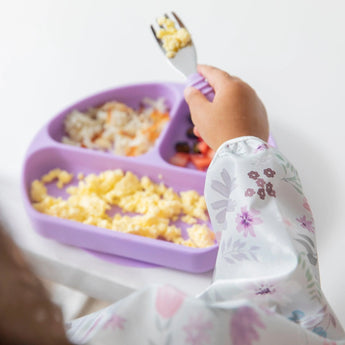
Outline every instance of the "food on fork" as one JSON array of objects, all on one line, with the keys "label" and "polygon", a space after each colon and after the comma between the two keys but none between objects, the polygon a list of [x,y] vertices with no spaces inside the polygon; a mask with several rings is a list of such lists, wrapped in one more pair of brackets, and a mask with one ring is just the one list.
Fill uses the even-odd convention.
[{"label": "food on fork", "polygon": [[83,112],[74,109],[64,120],[65,135],[62,139],[62,143],[98,150],[112,152],[117,155],[124,156],[137,156],[145,153],[152,147],[169,120],[169,113],[163,97],[156,100],[148,98],[144,98],[141,103],[140,109],[136,110],[120,102],[116,101],[108,102],[96,108],[91,108]]},{"label": "food on fork", "polygon": [[191,41],[191,37],[188,31],[183,27],[177,29],[173,20],[165,17],[160,17],[157,21],[161,29],[157,33],[157,38],[163,40],[163,47],[166,52],[166,56],[169,58],[174,58],[177,52],[181,49],[188,45]]},{"label": "food on fork", "polygon": [[[212,102],[215,95],[213,89],[201,74],[197,70],[197,59],[196,50],[190,34],[180,18],[173,12],[171,12],[171,19],[167,14],[162,18],[156,20],[156,23],[150,26],[153,35],[160,49],[165,55],[169,63],[187,78],[187,86],[191,86],[194,87],[203,93],[210,102]],[[157,30],[157,23],[162,28]]]},{"label": "food on fork", "polygon": [[[146,176],[139,178],[130,171],[125,172],[119,169],[104,171],[98,174],[78,175],[79,184],[69,186],[63,189],[70,196],[65,199],[50,195],[48,190],[51,186],[47,184],[56,181],[57,187],[61,188],[70,182],[73,176],[66,171],[59,169],[53,169],[39,179],[34,180],[31,185],[30,196],[33,207],[38,211],[48,215],[80,222],[86,224],[121,232],[133,234],[151,238],[164,240],[190,247],[203,248],[215,245],[215,235],[207,226],[209,220],[204,197],[193,190],[183,191],[179,193],[161,183],[155,183]],[[190,238],[185,239],[182,235],[181,226],[185,227]],[[115,210],[117,213],[111,217]]]}]

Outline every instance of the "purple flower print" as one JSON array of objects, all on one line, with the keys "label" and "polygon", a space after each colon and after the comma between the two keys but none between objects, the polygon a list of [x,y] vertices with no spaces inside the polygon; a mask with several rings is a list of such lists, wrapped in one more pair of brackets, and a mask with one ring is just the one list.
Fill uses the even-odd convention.
[{"label": "purple flower print", "polygon": [[264,200],[266,195],[264,188],[259,188],[257,192],[258,196],[259,194],[260,199]]},{"label": "purple flower print", "polygon": [[254,189],[250,188],[248,188],[245,192],[245,196],[250,197],[252,197],[255,193]]},{"label": "purple flower print", "polygon": [[253,301],[257,306],[269,308],[277,306],[281,306],[283,307],[289,305],[292,301],[294,297],[298,294],[301,288],[299,284],[295,282],[284,282],[282,283],[270,281],[260,281],[262,282],[250,283],[243,287],[243,291],[236,297],[240,298],[244,298]]},{"label": "purple flower print", "polygon": [[271,295],[276,293],[276,287],[271,283],[265,283],[267,284],[262,283],[258,285],[260,286],[255,287],[255,295],[260,296],[258,295],[262,296],[267,295]]},{"label": "purple flower print", "polygon": [[267,177],[272,178],[273,178],[276,173],[275,171],[270,168],[266,168],[265,170],[264,168],[264,173]]},{"label": "purple flower print", "polygon": [[276,193],[274,189],[273,191],[273,184],[270,182],[269,181],[266,185],[266,191],[269,196],[276,197]]},{"label": "purple flower print", "polygon": [[265,185],[265,181],[262,179],[260,178],[256,180],[256,182],[257,186],[262,187],[266,186]]},{"label": "purple flower print", "polygon": [[[265,200],[266,196],[276,197],[276,192],[273,188],[273,184],[270,182],[266,182],[264,178],[259,178],[260,174],[256,171],[250,171],[248,174],[249,178],[255,180],[255,183],[257,187],[259,187],[256,192],[256,193],[260,198],[261,200]],[[276,173],[275,171],[270,168],[262,169],[265,176],[269,178],[273,178]],[[252,188],[248,188],[246,192],[245,191],[245,196],[250,196],[248,197],[254,196],[255,193],[251,193]]]},{"label": "purple flower print", "polygon": [[269,147],[267,144],[262,144],[260,145],[256,148],[255,153],[258,152],[267,150]]},{"label": "purple flower print", "polygon": [[304,215],[299,218],[296,218],[296,219],[304,229],[308,230],[310,232],[314,233],[314,229],[313,220],[307,220],[306,216]]},{"label": "purple flower print", "polygon": [[213,328],[213,324],[209,321],[205,321],[203,320],[203,316],[200,314],[198,314],[195,316],[190,317],[188,324],[183,327],[184,330],[186,334],[186,343],[194,345],[198,345],[209,344],[211,339],[210,338],[209,330]]},{"label": "purple flower print", "polygon": [[260,213],[260,212],[254,209],[248,211],[246,206],[245,206],[241,208],[241,213],[238,213],[236,218],[237,226],[236,228],[238,232],[243,232],[243,236],[246,237],[248,236],[248,232],[252,237],[256,237],[254,230],[254,225],[262,224],[262,220],[258,217],[254,217]]},{"label": "purple flower print", "polygon": [[249,178],[256,180],[259,176],[260,176],[258,172],[254,171],[250,171],[248,174]]},{"label": "purple flower print", "polygon": [[260,338],[258,333],[257,328],[265,329],[266,327],[260,319],[258,314],[253,308],[249,307],[240,307],[234,314],[231,320],[230,325],[230,335],[233,345],[252,345],[254,341],[258,341]]}]

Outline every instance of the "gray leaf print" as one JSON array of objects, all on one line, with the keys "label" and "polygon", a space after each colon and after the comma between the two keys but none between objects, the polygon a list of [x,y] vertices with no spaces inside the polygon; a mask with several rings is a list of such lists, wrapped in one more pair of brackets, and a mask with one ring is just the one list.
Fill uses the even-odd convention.
[{"label": "gray leaf print", "polygon": [[219,194],[221,195],[221,199],[214,201],[211,205],[212,209],[217,210],[216,219],[217,223],[222,226],[222,229],[226,228],[226,213],[235,211],[236,202],[234,200],[230,199],[230,195],[234,188],[236,187],[234,183],[235,179],[232,180],[228,172],[224,169],[220,172],[221,181],[217,180],[211,180],[211,188]]},{"label": "gray leaf print", "polygon": [[230,193],[230,186],[226,186],[226,185],[216,180],[213,180],[211,184],[211,187],[220,194],[225,197],[228,197]]},{"label": "gray leaf print", "polygon": [[224,223],[226,215],[226,208],[222,209],[218,214],[217,212],[216,218],[217,222],[221,224]]},{"label": "gray leaf print", "polygon": [[220,200],[216,201],[211,204],[212,208],[216,210],[220,208],[226,208],[228,205],[228,201],[224,199],[225,200]]},{"label": "gray leaf print", "polygon": [[308,241],[313,248],[315,248],[315,246],[313,240],[306,235],[302,234],[300,234],[298,235]]},{"label": "gray leaf print", "polygon": [[307,240],[298,239],[294,239],[298,242],[304,246],[304,247],[307,251],[307,257],[310,264],[315,265],[313,266],[317,265],[318,260],[316,252],[311,248],[311,245],[315,248],[313,243],[311,239],[308,237],[304,235],[299,235],[302,237],[306,239]]},{"label": "gray leaf print", "polygon": [[227,243],[223,243],[221,247],[222,256],[227,263],[231,264],[235,264],[242,261],[258,261],[257,257],[256,252],[260,247],[256,246],[252,246],[248,248],[246,248],[247,243],[239,239],[233,242],[231,236]]},{"label": "gray leaf print", "polygon": [[230,264],[235,264],[236,262],[230,258],[228,257],[224,257],[225,261]]},{"label": "gray leaf print", "polygon": [[221,173],[221,176],[224,182],[227,186],[231,186],[231,179],[229,174],[224,168]]}]

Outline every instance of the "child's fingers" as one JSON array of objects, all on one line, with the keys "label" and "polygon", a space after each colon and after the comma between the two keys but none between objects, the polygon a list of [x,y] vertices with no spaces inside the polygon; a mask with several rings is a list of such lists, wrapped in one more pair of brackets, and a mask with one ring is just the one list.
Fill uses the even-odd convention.
[{"label": "child's fingers", "polygon": [[206,98],[200,91],[193,87],[187,87],[184,91],[184,95],[185,99],[188,104],[192,114],[192,116],[195,114],[204,114],[210,103]]},{"label": "child's fingers", "polygon": [[201,75],[207,79],[208,83],[212,86],[216,93],[222,86],[225,82],[229,82],[234,78],[229,75],[229,74],[215,67],[207,65],[198,65],[198,71]]},{"label": "child's fingers", "polygon": [[194,135],[200,138],[201,136],[197,128],[197,126],[196,128],[194,125],[193,130]]}]

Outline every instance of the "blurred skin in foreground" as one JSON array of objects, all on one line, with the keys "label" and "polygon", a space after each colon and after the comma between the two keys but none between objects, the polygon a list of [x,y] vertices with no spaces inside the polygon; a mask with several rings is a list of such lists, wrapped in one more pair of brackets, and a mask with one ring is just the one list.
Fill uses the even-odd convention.
[{"label": "blurred skin in foreground", "polygon": [[2,316],[0,323],[0,343],[8,345],[36,345],[40,344],[51,345],[65,345],[70,344],[65,334],[64,325],[61,310],[51,302],[49,295],[42,283],[35,275],[26,261],[22,253],[11,238],[5,231],[4,227],[0,222],[0,270],[1,274],[0,287],[0,308]]}]

